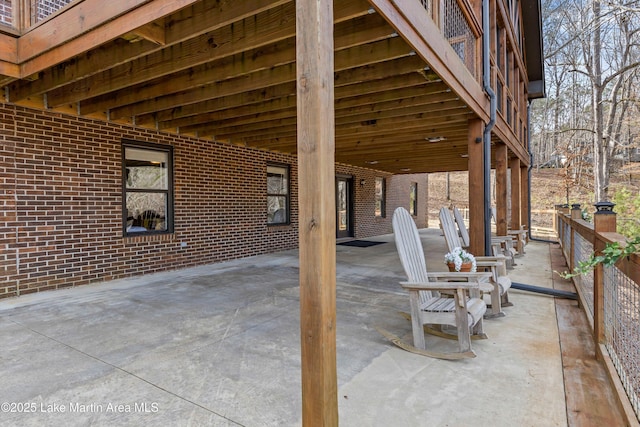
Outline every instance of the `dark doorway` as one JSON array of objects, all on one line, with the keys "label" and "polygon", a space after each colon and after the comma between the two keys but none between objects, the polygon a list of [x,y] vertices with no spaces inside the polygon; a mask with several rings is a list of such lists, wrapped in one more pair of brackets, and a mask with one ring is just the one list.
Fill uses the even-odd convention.
[{"label": "dark doorway", "polygon": [[336,176],[336,237],[338,238],[353,237],[353,178],[349,176]]}]

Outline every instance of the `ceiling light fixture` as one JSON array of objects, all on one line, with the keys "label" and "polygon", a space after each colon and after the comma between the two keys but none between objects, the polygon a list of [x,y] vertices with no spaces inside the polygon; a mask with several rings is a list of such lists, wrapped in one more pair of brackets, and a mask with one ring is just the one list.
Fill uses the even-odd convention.
[{"label": "ceiling light fixture", "polygon": [[442,136],[439,136],[435,137],[425,137],[424,139],[429,142],[432,143],[440,142],[441,141],[446,140],[446,138]]}]

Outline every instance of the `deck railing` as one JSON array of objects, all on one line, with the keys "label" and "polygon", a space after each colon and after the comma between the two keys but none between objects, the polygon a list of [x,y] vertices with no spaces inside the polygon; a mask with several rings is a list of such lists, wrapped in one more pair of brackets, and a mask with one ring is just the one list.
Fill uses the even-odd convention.
[{"label": "deck railing", "polygon": [[44,20],[76,0],[0,0],[0,24],[6,25],[11,27],[18,31],[26,30],[30,27]]},{"label": "deck railing", "polygon": [[[640,339],[640,260],[640,255],[636,254],[618,261],[615,266],[609,267],[599,265],[589,274],[577,276],[573,278],[580,300],[593,329],[598,355],[603,361],[612,380],[623,388],[627,396],[619,396],[622,404],[629,416],[640,421]],[[557,208],[557,230],[560,244],[570,270],[579,264],[578,262],[587,260],[594,251],[598,253],[604,249],[608,243],[617,242],[624,244],[624,237],[616,233],[616,215],[611,212],[595,212],[593,224],[582,220],[579,206],[575,205],[571,212],[567,206]]]},{"label": "deck railing", "polygon": [[12,0],[0,0],[0,24],[8,25],[9,26],[13,26],[14,21],[13,16],[13,12],[14,8],[13,7]]},{"label": "deck railing", "polygon": [[481,78],[479,65],[480,55],[480,41],[481,31],[479,21],[474,12],[468,0],[420,0],[422,5],[440,29],[442,34],[469,71],[477,80]]}]

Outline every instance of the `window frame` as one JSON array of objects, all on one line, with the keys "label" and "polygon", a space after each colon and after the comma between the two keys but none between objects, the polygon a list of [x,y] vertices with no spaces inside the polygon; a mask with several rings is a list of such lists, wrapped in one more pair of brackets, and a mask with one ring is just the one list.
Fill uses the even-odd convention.
[{"label": "window frame", "polygon": [[[383,177],[375,177],[374,184],[374,217],[381,218],[386,218],[386,179]],[[377,215],[376,208],[378,201],[378,194],[375,190],[377,187],[378,180],[381,182],[380,207],[380,214]]]},{"label": "window frame", "polygon": [[[174,147],[170,145],[160,144],[123,139],[121,145],[122,186],[121,190],[122,206],[122,229],[123,237],[131,237],[174,233],[174,173],[173,169],[174,161]],[[145,189],[128,189],[127,186],[126,148],[132,148],[165,153],[167,156],[167,190]],[[152,230],[132,232],[127,231],[128,212],[127,205],[127,192],[144,193],[159,193],[166,194],[167,202],[165,217],[166,225],[166,230]]]},{"label": "window frame", "polygon": [[[417,216],[418,214],[418,183],[413,181],[410,185],[409,204],[409,213],[413,216]],[[412,199],[413,196],[413,201]]]},{"label": "window frame", "polygon": [[[268,162],[265,169],[266,175],[265,174],[266,196],[266,211],[267,216],[266,221],[267,226],[284,226],[292,224],[291,223],[291,165],[284,163]],[[286,172],[286,195],[269,193],[268,182],[268,167],[283,168]],[[282,197],[285,196],[285,207],[286,219],[282,222],[269,222],[268,211],[268,203],[269,197]]]}]

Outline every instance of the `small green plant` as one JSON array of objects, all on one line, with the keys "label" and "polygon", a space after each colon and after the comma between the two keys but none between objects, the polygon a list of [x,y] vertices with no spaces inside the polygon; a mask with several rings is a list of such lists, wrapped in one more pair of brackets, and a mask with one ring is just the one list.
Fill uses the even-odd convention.
[{"label": "small green plant", "polygon": [[624,187],[617,190],[613,196],[612,200],[616,205],[616,210],[618,214],[618,228],[617,232],[627,237],[631,237],[640,234],[640,222],[638,219],[640,216],[640,194],[631,191],[627,188]]},{"label": "small green plant", "polygon": [[576,266],[571,273],[566,271],[562,273],[557,272],[560,276],[566,279],[591,272],[599,263],[605,266],[613,266],[618,260],[636,253],[640,252],[640,235],[638,235],[626,241],[626,244],[623,248],[618,242],[608,243],[599,255],[592,254],[590,258],[585,261],[579,261],[577,268]]}]

